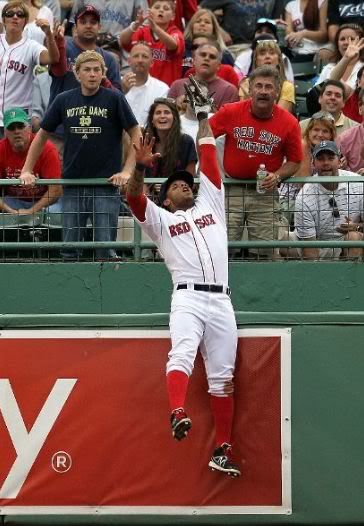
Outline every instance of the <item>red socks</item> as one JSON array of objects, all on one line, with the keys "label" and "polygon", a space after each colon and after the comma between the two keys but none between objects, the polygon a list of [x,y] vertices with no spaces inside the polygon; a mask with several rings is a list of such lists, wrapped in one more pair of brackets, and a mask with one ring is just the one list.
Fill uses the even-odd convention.
[{"label": "red socks", "polygon": [[231,433],[233,417],[234,407],[234,401],[233,396],[229,396],[221,397],[211,395],[210,399],[211,403],[212,412],[214,417],[216,434],[216,445],[219,447],[223,443],[231,444]]},{"label": "red socks", "polygon": [[167,374],[167,388],[171,410],[179,408],[184,407],[188,384],[189,380],[189,376],[185,373],[181,371],[177,370],[173,370]]}]

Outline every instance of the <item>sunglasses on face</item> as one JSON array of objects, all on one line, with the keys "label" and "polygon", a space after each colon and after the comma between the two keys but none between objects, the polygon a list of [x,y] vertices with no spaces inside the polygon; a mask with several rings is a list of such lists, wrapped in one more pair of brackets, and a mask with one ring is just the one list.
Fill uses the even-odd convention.
[{"label": "sunglasses on face", "polygon": [[17,129],[22,130],[27,126],[23,123],[11,123],[7,128],[8,131],[15,131]]},{"label": "sunglasses on face", "polygon": [[12,17],[17,16],[17,18],[25,18],[25,13],[21,11],[10,11],[12,10],[8,11],[3,15],[6,18],[14,18]]},{"label": "sunglasses on face", "polygon": [[340,216],[340,212],[337,206],[337,204],[334,198],[330,198],[329,201],[329,205],[332,209],[332,216],[335,218],[339,218]]}]

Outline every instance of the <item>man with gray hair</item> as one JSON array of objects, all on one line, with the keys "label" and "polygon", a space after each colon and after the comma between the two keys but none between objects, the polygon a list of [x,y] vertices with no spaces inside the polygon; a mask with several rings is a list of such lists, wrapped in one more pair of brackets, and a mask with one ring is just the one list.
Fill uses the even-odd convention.
[{"label": "man with gray hair", "polygon": [[[234,179],[256,179],[258,169],[263,164],[267,174],[261,184],[261,192],[257,193],[256,184],[245,183],[227,187],[228,236],[231,241],[241,241],[245,225],[246,226],[249,240],[262,241],[270,241],[277,238],[279,225],[278,208],[278,193],[277,188],[282,181],[296,172],[302,159],[301,136],[297,120],[288,112],[276,104],[280,89],[280,82],[277,70],[270,66],[263,66],[255,69],[250,78],[249,90],[251,98],[246,100],[224,106],[210,118],[210,124],[215,137],[225,136],[225,143],[223,165],[227,177]],[[272,250],[259,250],[259,256],[272,255]],[[257,250],[253,249],[251,253],[256,254]]]}]

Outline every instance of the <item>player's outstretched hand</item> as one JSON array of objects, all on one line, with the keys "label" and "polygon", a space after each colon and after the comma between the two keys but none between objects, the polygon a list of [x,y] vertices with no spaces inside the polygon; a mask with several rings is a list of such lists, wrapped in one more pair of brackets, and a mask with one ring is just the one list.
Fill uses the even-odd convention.
[{"label": "player's outstretched hand", "polygon": [[155,137],[150,138],[150,137],[147,133],[144,137],[140,137],[139,144],[133,143],[133,147],[135,151],[135,159],[136,163],[149,167],[161,156],[160,153],[153,153],[153,149],[155,142]]},{"label": "player's outstretched hand", "polygon": [[206,118],[211,111],[213,106],[214,102],[211,96],[208,92],[206,88],[200,85],[194,77],[191,74],[189,77],[190,82],[185,85],[186,96],[196,116],[200,120]]}]

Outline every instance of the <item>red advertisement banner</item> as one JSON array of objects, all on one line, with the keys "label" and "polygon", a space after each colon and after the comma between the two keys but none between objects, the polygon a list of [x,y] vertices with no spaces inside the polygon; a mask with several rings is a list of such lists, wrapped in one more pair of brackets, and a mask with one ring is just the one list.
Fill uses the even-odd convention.
[{"label": "red advertisement banner", "polygon": [[240,331],[235,380],[235,413],[233,433],[234,455],[242,467],[242,476],[235,480],[208,469],[207,465],[214,446],[214,429],[203,363],[199,355],[190,383],[186,407],[193,423],[189,438],[179,443],[172,439],[169,421],[169,410],[165,382],[165,366],[170,344],[169,331],[2,331],[0,339],[0,514],[41,513],[199,514],[230,513],[291,513],[290,447],[290,329],[245,329]]}]

